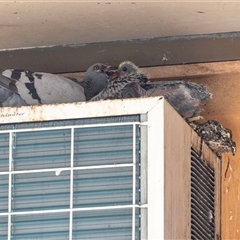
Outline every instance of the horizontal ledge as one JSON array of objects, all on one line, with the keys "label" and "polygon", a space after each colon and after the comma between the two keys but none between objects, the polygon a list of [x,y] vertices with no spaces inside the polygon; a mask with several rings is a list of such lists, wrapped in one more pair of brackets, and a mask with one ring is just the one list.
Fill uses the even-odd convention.
[{"label": "horizontal ledge", "polygon": [[[228,61],[224,62],[220,62],[202,63],[178,65],[163,66],[151,67],[141,68],[142,71],[148,76],[150,80],[154,81],[155,80],[178,80],[176,79],[182,80],[186,79],[202,78],[208,76],[218,75],[223,74],[240,74],[240,61]],[[72,73],[60,74],[66,76],[70,76],[76,78],[79,80],[83,79],[84,72],[80,72],[76,73]]]},{"label": "horizontal ledge", "polygon": [[166,79],[170,80],[185,79],[202,78],[208,76],[228,74],[240,74],[240,61],[228,61],[224,62],[218,62],[204,63],[188,64],[182,65],[164,66],[144,68],[141,70],[152,80],[162,80]]}]

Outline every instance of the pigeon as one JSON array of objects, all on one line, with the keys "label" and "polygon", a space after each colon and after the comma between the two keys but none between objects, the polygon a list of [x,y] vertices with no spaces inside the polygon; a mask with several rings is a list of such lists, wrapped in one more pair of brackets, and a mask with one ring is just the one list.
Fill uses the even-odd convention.
[{"label": "pigeon", "polygon": [[150,93],[156,95],[162,95],[174,108],[184,119],[191,119],[200,116],[202,110],[200,106],[205,103],[211,98],[212,98],[212,94],[208,91],[206,87],[195,83],[182,81],[162,81],[154,85],[155,90]]},{"label": "pigeon", "polygon": [[90,100],[129,98],[134,98],[150,96],[154,93],[154,95],[164,96],[165,98],[196,132],[209,147],[219,156],[223,153],[230,153],[235,154],[236,149],[236,145],[232,138],[232,131],[224,127],[214,119],[204,123],[199,123],[193,119],[198,119],[201,112],[200,105],[211,99],[212,95],[206,87],[195,83],[182,81],[161,81],[156,83],[150,82],[147,76],[143,74],[139,68],[133,63],[129,61],[124,61],[119,66],[117,71],[110,76],[108,86],[92,99]]},{"label": "pigeon", "polygon": [[194,83],[182,81],[170,81],[150,82],[148,77],[142,73],[140,69],[133,63],[129,61],[125,61],[120,64],[116,73],[111,75],[108,86],[97,95],[92,100],[124,98],[134,98],[151,96],[152,94],[160,96],[164,96],[165,98],[176,110],[184,119],[189,119],[200,115],[201,110],[200,105],[204,103],[213,96],[212,95],[207,88],[201,85]]},{"label": "pigeon", "polygon": [[132,68],[128,70],[128,72],[121,71],[121,70],[120,66],[113,74],[113,70],[112,69],[111,75],[109,79],[109,83],[106,88],[105,88],[97,95],[90,100],[92,101],[100,100],[113,99],[119,99],[137,97],[142,97],[146,95],[146,90],[142,88],[149,80],[146,75],[145,75],[139,71],[138,72],[136,67],[133,64]]},{"label": "pigeon", "polygon": [[7,107],[33,105],[74,102],[87,101],[96,95],[108,85],[108,81],[111,71],[111,67],[101,63],[95,63],[87,69],[82,81],[80,82],[73,78],[64,77],[62,76],[48,73],[25,71],[27,70],[9,69],[0,71],[0,107]]},{"label": "pigeon", "polygon": [[225,128],[216,120],[209,120],[209,121],[202,123],[201,123],[194,121],[189,123],[189,124],[193,129],[217,156],[220,158],[222,153],[231,153],[235,156],[236,148],[236,144],[232,139],[232,131],[229,129]]}]

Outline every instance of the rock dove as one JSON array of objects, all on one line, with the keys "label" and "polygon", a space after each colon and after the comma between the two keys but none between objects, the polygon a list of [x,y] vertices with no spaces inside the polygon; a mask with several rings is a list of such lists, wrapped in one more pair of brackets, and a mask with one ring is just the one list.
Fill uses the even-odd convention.
[{"label": "rock dove", "polygon": [[26,71],[26,70],[9,69],[0,71],[0,106],[5,107],[46,104],[61,103],[84,101],[88,101],[106,87],[108,83],[108,70],[110,73],[111,67],[101,63],[96,63],[88,68],[83,78],[82,83],[73,78],[61,77],[63,76],[47,73]]},{"label": "rock dove", "polygon": [[189,82],[181,81],[170,81],[150,82],[147,76],[143,74],[139,68],[133,63],[129,61],[123,61],[119,66],[116,74],[111,76],[109,84],[106,88],[91,100],[110,99],[123,98],[138,97],[149,96],[153,95],[164,96],[169,103],[173,106],[182,117],[186,119],[194,117],[199,115],[201,111],[200,105],[208,100],[212,95],[204,86]]},{"label": "rock dove", "polygon": [[197,133],[202,139],[209,147],[211,149],[220,157],[222,153],[231,153],[234,155],[236,151],[236,144],[232,139],[232,131],[229,129],[223,127],[218,121],[214,120],[210,120],[208,121],[203,123],[195,122],[196,121],[188,123],[190,124],[190,125]]},{"label": "rock dove", "polygon": [[[93,101],[100,100],[113,99],[119,99],[133,97],[140,97],[144,95],[145,95],[146,91],[140,86],[148,81],[148,80],[146,76],[142,74],[131,73],[123,77],[119,77],[112,79],[112,77],[110,78],[109,83],[105,89],[103,90],[97,95],[90,100]],[[114,75],[113,73],[112,76]]]}]

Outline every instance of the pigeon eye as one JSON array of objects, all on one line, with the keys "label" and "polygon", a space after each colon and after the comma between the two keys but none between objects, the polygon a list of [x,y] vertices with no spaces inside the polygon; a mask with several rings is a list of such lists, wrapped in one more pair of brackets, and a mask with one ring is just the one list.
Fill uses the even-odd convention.
[{"label": "pigeon eye", "polygon": [[128,68],[124,67],[121,69],[125,72],[128,70],[126,69]]},{"label": "pigeon eye", "polygon": [[100,69],[98,65],[96,65],[92,68],[96,71]]}]

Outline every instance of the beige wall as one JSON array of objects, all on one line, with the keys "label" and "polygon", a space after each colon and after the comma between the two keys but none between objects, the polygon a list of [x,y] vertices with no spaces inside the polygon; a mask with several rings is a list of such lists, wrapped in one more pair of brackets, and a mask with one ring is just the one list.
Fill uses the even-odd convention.
[{"label": "beige wall", "polygon": [[196,2],[183,1],[145,2],[133,1],[121,2],[111,1],[79,2],[61,1],[55,2],[42,0],[37,2],[29,1],[0,1],[0,14],[1,18],[0,29],[0,49],[42,46],[78,43],[83,43],[120,40],[169,36],[212,33],[240,31],[240,16],[239,11],[240,7],[240,3],[219,1],[211,2],[202,1]]}]

